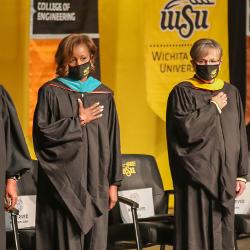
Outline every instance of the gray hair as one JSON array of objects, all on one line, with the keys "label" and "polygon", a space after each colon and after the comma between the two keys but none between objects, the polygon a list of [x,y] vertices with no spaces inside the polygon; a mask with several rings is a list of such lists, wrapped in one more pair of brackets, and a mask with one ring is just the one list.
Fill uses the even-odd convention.
[{"label": "gray hair", "polygon": [[207,49],[211,49],[210,48],[218,50],[219,54],[219,59],[221,59],[223,52],[222,48],[219,43],[212,39],[200,39],[196,41],[191,48],[190,53],[191,58],[195,61],[200,59],[202,56],[206,55],[207,51]]}]

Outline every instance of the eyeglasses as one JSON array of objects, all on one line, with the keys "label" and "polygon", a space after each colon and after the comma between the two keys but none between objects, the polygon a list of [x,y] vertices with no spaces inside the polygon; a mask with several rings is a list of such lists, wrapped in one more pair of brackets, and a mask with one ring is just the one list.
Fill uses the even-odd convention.
[{"label": "eyeglasses", "polygon": [[216,65],[220,63],[222,61],[220,60],[213,60],[215,59],[208,60],[202,59],[194,62],[199,65]]}]

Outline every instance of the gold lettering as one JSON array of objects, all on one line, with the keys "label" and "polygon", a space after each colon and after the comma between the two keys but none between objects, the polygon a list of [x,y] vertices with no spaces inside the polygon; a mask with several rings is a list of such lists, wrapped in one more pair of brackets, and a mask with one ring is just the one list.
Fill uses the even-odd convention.
[{"label": "gold lettering", "polygon": [[130,176],[133,174],[136,174],[135,168],[136,166],[136,162],[134,161],[128,161],[122,164],[123,170],[123,175],[125,175],[129,177]]}]

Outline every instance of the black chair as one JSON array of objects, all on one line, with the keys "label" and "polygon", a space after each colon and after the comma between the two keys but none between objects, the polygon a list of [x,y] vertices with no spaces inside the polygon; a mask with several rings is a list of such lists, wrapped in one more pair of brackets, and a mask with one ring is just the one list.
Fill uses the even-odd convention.
[{"label": "black chair", "polygon": [[[238,250],[237,239],[239,240],[242,239],[246,238],[250,238],[250,213],[246,214],[236,214],[235,217],[235,250]],[[249,180],[250,176],[250,160],[248,165],[249,169],[248,170],[249,172],[248,177]]]},{"label": "black chair", "polygon": [[[33,160],[33,167],[28,173],[24,175],[18,183],[18,188],[20,196],[21,195],[36,195],[37,193],[37,182],[38,166],[38,162],[35,160]],[[35,227],[31,228],[29,228],[19,229],[20,245],[21,243],[22,250],[35,250]]]},{"label": "black chair", "polygon": [[237,241],[238,240],[250,237],[250,214],[243,214],[239,215],[235,215],[235,227],[236,235],[235,246],[235,250],[238,250],[238,246]]},{"label": "black chair", "polygon": [[[118,190],[126,190],[146,188],[152,188],[155,216],[138,219],[136,214],[136,210],[139,205],[135,202],[119,197],[119,203],[111,210],[109,218],[108,245],[108,249],[128,249],[135,248],[140,249],[155,245],[160,245],[161,250],[165,249],[165,245],[173,245],[174,237],[174,216],[167,214],[169,194],[173,194],[173,191],[164,191],[162,181],[158,169],[157,164],[153,156],[148,155],[130,154],[124,154],[122,156],[124,180]],[[130,206],[133,213],[133,223],[123,223],[121,217],[119,205],[120,201]]]},{"label": "black chair", "polygon": [[[21,195],[36,195],[37,191],[37,173],[38,169],[37,162],[36,160],[33,160],[33,166],[28,172],[24,174],[20,180],[18,182],[18,194]],[[20,244],[19,249],[26,250],[35,250],[35,228],[26,228],[22,229],[18,229],[18,232]],[[11,232],[7,232],[6,239],[6,240],[7,249],[14,249],[12,248],[13,242],[13,237]]]}]

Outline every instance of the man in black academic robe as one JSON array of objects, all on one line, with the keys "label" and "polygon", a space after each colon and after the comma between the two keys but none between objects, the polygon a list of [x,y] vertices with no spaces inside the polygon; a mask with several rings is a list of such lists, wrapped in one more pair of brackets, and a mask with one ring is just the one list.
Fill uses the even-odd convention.
[{"label": "man in black academic robe", "polygon": [[[37,207],[37,223],[36,236],[38,249],[55,250],[76,250],[85,249],[86,236],[91,243],[89,249],[106,249],[107,233],[107,217],[109,204],[109,185],[118,185],[122,178],[120,148],[119,127],[115,105],[111,91],[102,84],[90,93],[80,93],[72,90],[56,79],[42,86],[39,91],[38,101],[34,117],[33,137],[39,165]],[[78,101],[80,97],[85,107],[89,107],[98,102],[104,106],[103,116],[81,127],[78,111]],[[93,234],[98,231],[98,238],[91,237],[88,233],[90,229]]]},{"label": "man in black academic robe", "polygon": [[[32,163],[30,157],[16,111],[13,103],[10,97],[4,87],[0,85],[0,136],[1,140],[0,147],[0,179],[0,195],[1,199],[0,206],[0,249],[2,250],[6,249],[6,241],[4,209],[5,203],[4,198],[5,194],[7,199],[6,202],[8,203],[8,201],[13,202],[13,199],[16,199],[15,195],[16,184],[12,183],[13,187],[9,187],[10,182],[16,182],[16,179],[27,170],[30,168]],[[13,206],[11,204],[6,204],[6,206]]]},{"label": "man in black academic robe", "polygon": [[[199,84],[197,79],[193,79],[195,80],[182,82],[175,86],[169,96],[167,110],[167,135],[169,158],[175,193],[175,215],[177,231],[176,232],[176,250],[208,250],[234,249],[234,202],[236,193],[235,186],[237,177],[246,177],[247,173],[248,153],[244,120],[244,116],[240,96],[236,88],[232,84],[224,83],[220,89],[214,90],[203,89],[203,83]],[[227,104],[220,113],[217,106],[211,102],[211,98],[221,92],[227,95]]]}]

